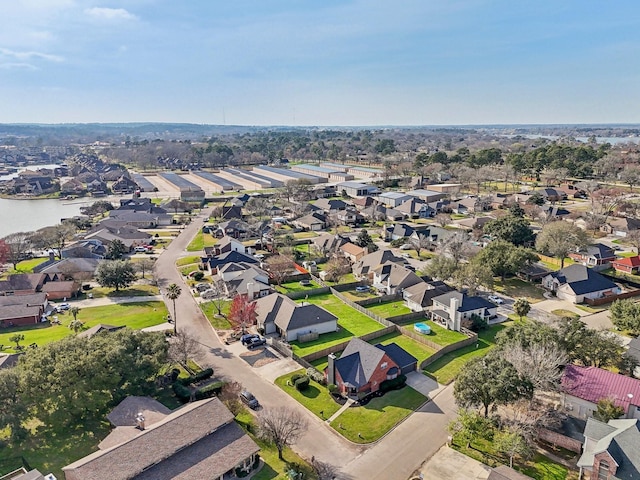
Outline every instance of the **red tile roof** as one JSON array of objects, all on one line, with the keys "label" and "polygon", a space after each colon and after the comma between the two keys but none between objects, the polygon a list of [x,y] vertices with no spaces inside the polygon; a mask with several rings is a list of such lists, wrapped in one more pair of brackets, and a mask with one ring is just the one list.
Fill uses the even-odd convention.
[{"label": "red tile roof", "polygon": [[618,265],[622,265],[630,267],[636,267],[640,266],[640,255],[636,255],[636,256],[625,258],[618,259],[612,263],[614,266]]},{"label": "red tile roof", "polygon": [[596,404],[602,398],[611,398],[616,405],[623,407],[626,413],[630,405],[640,406],[640,380],[608,371],[595,367],[585,367],[573,365],[567,365],[565,369],[561,380],[564,391],[568,394]]}]

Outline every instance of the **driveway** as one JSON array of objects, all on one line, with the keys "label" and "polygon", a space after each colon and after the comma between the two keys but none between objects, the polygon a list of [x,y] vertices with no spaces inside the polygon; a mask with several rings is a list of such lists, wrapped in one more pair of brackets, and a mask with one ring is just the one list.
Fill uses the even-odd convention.
[{"label": "driveway", "polygon": [[[222,343],[196,303],[182,277],[175,267],[175,260],[179,258],[202,224],[202,216],[211,210],[207,209],[199,218],[195,218],[159,257],[154,270],[162,291],[172,282],[181,286],[183,293],[176,301],[177,318],[175,319],[178,331],[185,331],[199,340],[204,350],[198,361],[204,366],[211,366],[217,375],[238,381],[253,393],[266,408],[283,406],[299,412],[308,422],[307,432],[294,444],[294,450],[307,459],[315,458],[339,467],[343,473],[354,479],[385,480],[405,480],[423,461],[434,453],[447,441],[447,425],[456,413],[452,385],[440,390],[432,402],[426,404],[385,437],[372,446],[356,445],[346,440],[272,383],[273,379],[294,369],[301,368],[288,360],[278,360],[255,369],[232,353],[227,346]],[[173,312],[171,302],[165,301]]]},{"label": "driveway", "polygon": [[445,445],[420,468],[419,472],[424,480],[441,480],[445,479],[468,480],[484,480],[488,478],[491,472],[489,467]]},{"label": "driveway", "polygon": [[406,375],[407,379],[406,384],[429,398],[435,397],[440,391],[447,386],[439,385],[437,381],[419,372],[412,372]]},{"label": "driveway", "polygon": [[557,299],[548,299],[537,303],[535,303],[535,308],[550,313],[554,310],[562,309],[563,310],[567,310],[572,312],[582,317],[590,314],[576,307],[576,305],[568,301]]},{"label": "driveway", "polygon": [[613,328],[613,324],[610,318],[610,313],[608,309],[597,313],[581,317],[581,319],[589,328],[596,329],[606,329],[608,330]]}]

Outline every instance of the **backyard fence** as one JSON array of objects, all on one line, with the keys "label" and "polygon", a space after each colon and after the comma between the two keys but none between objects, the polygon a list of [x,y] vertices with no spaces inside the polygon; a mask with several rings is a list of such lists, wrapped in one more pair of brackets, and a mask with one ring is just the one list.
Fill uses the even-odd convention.
[{"label": "backyard fence", "polygon": [[293,300],[304,298],[308,296],[312,296],[316,295],[325,294],[330,292],[330,288],[326,286],[322,287],[311,289],[300,291],[293,292],[289,292],[285,295]]},{"label": "backyard fence", "polygon": [[398,325],[402,325],[404,324],[411,323],[415,320],[423,319],[426,318],[426,311],[420,311],[418,312],[412,312],[405,314],[388,317],[387,320],[388,321]]},{"label": "backyard fence", "polygon": [[441,345],[438,351],[420,363],[419,370],[424,370],[428,366],[448,353],[463,348],[467,346],[472,345],[477,342],[477,334],[474,334],[474,336],[449,345],[442,347]]},{"label": "backyard fence", "polygon": [[355,301],[355,303],[361,306],[365,307],[371,305],[380,304],[395,301],[401,299],[401,294],[394,294],[392,295],[385,295],[373,297]]},{"label": "backyard fence", "polygon": [[[301,358],[307,362],[312,362],[318,359],[327,357],[331,353],[335,353],[344,350],[351,339],[344,340],[345,341],[306,355],[302,357],[298,357],[294,354],[293,359]],[[397,326],[393,325],[392,326],[356,337],[366,342],[389,334],[397,331]]]},{"label": "backyard fence", "polygon": [[332,294],[348,305],[366,315],[379,323],[388,327],[396,325],[390,322],[386,319],[374,313],[349,299],[336,290],[335,288],[331,287]]}]

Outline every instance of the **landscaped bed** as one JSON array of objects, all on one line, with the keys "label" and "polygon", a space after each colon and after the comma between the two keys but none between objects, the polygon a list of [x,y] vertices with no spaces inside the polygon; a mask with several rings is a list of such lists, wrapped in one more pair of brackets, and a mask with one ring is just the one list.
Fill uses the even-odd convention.
[{"label": "landscaped bed", "polygon": [[221,309],[224,316],[220,317],[216,316],[218,313],[215,303],[212,301],[200,303],[200,307],[206,317],[215,329],[219,330],[223,330],[230,329],[231,325],[226,316],[229,314],[231,303],[230,299],[226,301],[224,301]]},{"label": "landscaped bed", "polygon": [[376,441],[392,429],[400,422],[429,399],[409,386],[406,386],[398,390],[389,391],[382,396],[374,398],[365,405],[349,408],[331,422],[331,426],[342,435],[353,442],[362,444]]},{"label": "landscaped bed", "polygon": [[395,316],[408,314],[413,312],[403,303],[403,301],[394,301],[388,302],[369,305],[365,307],[372,312],[384,318],[394,317]]},{"label": "landscaped bed", "polygon": [[[87,329],[100,323],[118,326],[126,326],[133,329],[140,329],[164,323],[168,312],[163,302],[155,301],[151,302],[114,304],[103,306],[81,308],[76,318],[84,323],[83,329]],[[43,345],[60,339],[73,334],[72,330],[68,328],[69,322],[73,320],[73,316],[68,312],[57,316],[62,325],[49,325],[48,323],[3,329],[0,335],[0,344],[5,346],[5,353],[12,351],[15,345],[9,341],[9,337],[18,331],[26,337],[21,343],[22,347],[32,344]]]},{"label": "landscaped bed", "polygon": [[299,370],[280,377],[276,379],[275,384],[317,416],[321,418],[326,419],[330,417],[340,409],[340,405],[333,399],[325,386],[323,386],[312,380],[308,388],[300,393],[292,384],[291,377],[296,374],[304,374],[305,370]]},{"label": "landscaped bed", "polygon": [[498,332],[507,327],[510,322],[491,326],[479,333],[477,344],[473,344],[451,352],[445,355],[428,366],[424,371],[437,380],[440,384],[448,384],[452,382],[465,364],[474,358],[482,356],[488,353],[495,345],[495,337]]}]

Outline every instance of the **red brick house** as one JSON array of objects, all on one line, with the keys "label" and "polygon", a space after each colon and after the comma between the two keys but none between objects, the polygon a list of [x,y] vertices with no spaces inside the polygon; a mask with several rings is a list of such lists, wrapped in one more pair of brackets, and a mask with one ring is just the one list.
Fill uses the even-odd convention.
[{"label": "red brick house", "polygon": [[46,293],[34,293],[36,294],[0,296],[0,327],[6,327],[39,324],[42,320],[43,315],[48,303]]},{"label": "red brick house", "polygon": [[358,338],[353,338],[338,359],[333,353],[328,356],[328,365],[325,373],[328,384],[334,384],[338,387],[338,391],[344,396],[354,396],[376,392],[383,381],[395,379],[398,375],[415,371],[417,363],[417,359],[395,344],[385,345],[372,345]]},{"label": "red brick house", "polygon": [[613,268],[617,271],[629,274],[637,274],[640,270],[640,254],[632,257],[618,259],[612,263]]}]

